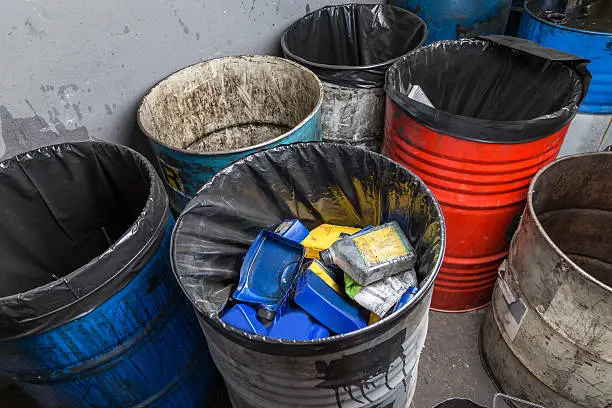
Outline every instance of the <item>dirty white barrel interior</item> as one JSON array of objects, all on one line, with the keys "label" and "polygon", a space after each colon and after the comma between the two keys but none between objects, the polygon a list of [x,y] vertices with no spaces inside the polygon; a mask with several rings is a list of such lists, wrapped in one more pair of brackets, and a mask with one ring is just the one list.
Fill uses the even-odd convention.
[{"label": "dirty white barrel interior", "polygon": [[265,56],[239,56],[214,59],[193,65],[175,73],[160,82],[145,96],[138,118],[141,127],[149,137],[160,143],[172,148],[194,152],[221,152],[250,147],[271,141],[289,132],[309,117],[320,102],[321,94],[320,83],[312,72],[294,63],[277,57]]}]

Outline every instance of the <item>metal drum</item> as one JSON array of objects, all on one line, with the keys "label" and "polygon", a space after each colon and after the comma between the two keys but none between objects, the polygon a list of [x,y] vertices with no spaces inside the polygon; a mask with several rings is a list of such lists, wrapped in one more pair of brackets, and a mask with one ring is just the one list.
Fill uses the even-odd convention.
[{"label": "metal drum", "polygon": [[300,141],[321,141],[321,106],[323,95],[321,83],[311,71],[293,62],[272,56],[240,56],[215,59],[193,65],[175,73],[154,86],[144,98],[138,110],[138,121],[140,128],[149,138],[168,189],[173,210],[178,214],[205,182],[221,169],[244,156],[259,150]]},{"label": "metal drum", "polygon": [[579,113],[570,127],[565,141],[560,152],[560,156],[601,150],[609,144],[612,137],[611,125],[612,121],[612,54],[609,49],[612,42],[612,3],[605,0],[592,2],[586,7],[575,6],[581,2],[574,2],[574,6],[566,9],[561,1],[528,0],[525,5],[525,11],[521,20],[518,36],[535,42],[541,45],[577,55],[590,60],[589,69],[593,77],[587,95],[580,108]]},{"label": "metal drum", "polygon": [[[416,386],[418,361],[425,341],[433,284],[444,254],[445,232],[442,214],[435,199],[423,182],[402,166],[380,155],[352,146],[327,143],[301,143],[260,152],[242,159],[215,176],[190,203],[179,219],[173,236],[172,257],[174,270],[184,290],[196,309],[213,357],[227,385],[234,408],[338,407],[349,408],[404,408],[410,405]],[[300,218],[309,229],[328,222],[344,225],[367,226],[395,220],[403,228],[419,255],[420,290],[410,303],[377,323],[354,332],[311,341],[290,341],[248,334],[223,323],[218,317],[238,279],[243,257],[260,230],[293,218]]]},{"label": "metal drum", "polygon": [[612,404],[612,256],[612,243],[606,238],[612,235],[612,153],[603,152],[565,157],[543,168],[535,177],[530,186],[527,206],[511,245],[507,262],[502,265],[494,292],[492,305],[482,329],[481,340],[483,356],[492,374],[504,392],[530,399],[549,408],[609,408]]},{"label": "metal drum", "polygon": [[[11,377],[43,407],[121,407],[200,408],[216,393],[218,375],[194,314],[172,275],[169,259],[170,236],[174,225],[164,187],[151,164],[140,155],[125,147],[103,143],[86,142],[52,146],[29,152],[0,163],[0,191],[3,198],[3,212],[0,218],[0,252],[3,258],[12,260],[0,266],[2,281],[0,301],[0,373]],[[20,228],[8,228],[15,221]]]},{"label": "metal drum", "polygon": [[346,4],[325,7],[310,13],[294,23],[282,34],[281,45],[285,56],[311,69],[321,79],[324,89],[324,99],[322,107],[322,122],[323,140],[353,145],[380,152],[384,130],[385,93],[383,88],[385,72],[396,58],[422,45],[427,37],[426,23],[416,15],[402,8],[385,5],[369,4]]},{"label": "metal drum", "polygon": [[412,11],[424,20],[427,25],[428,33],[427,44],[442,40],[452,40],[483,35],[504,33],[512,5],[512,0],[455,0],[451,1],[441,0],[390,0],[389,3]]}]

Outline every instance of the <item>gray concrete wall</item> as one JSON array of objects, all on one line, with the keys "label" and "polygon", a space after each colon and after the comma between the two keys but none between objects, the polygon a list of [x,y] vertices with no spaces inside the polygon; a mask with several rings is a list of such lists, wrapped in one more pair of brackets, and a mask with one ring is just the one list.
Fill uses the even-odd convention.
[{"label": "gray concrete wall", "polygon": [[[98,1],[76,0],[2,0],[0,7],[0,158],[45,145],[68,140],[102,139],[129,145],[145,151],[147,146],[136,130],[135,114],[139,101],[147,90],[158,81],[176,70],[199,61],[226,55],[264,53],[279,54],[279,35],[289,25],[307,12],[328,4],[340,4],[348,1],[298,0],[112,0]],[[384,3],[365,0],[360,3]]]}]

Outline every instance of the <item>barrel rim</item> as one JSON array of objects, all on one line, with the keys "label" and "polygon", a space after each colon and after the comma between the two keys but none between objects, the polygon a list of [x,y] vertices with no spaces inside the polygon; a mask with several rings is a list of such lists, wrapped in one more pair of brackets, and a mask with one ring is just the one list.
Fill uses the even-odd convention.
[{"label": "barrel rim", "polygon": [[528,6],[529,0],[525,0],[523,4],[524,4],[524,10],[527,11],[528,15],[539,22],[555,28],[559,30],[564,31],[562,30],[570,31],[586,35],[598,35],[608,37],[612,37],[612,32],[607,33],[600,31],[595,31],[579,29],[556,24],[536,16]]},{"label": "barrel rim", "polygon": [[612,288],[599,280],[595,278],[579,266],[564,253],[554,242],[543,227],[533,207],[533,199],[535,191],[535,185],[538,180],[547,170],[561,162],[597,156],[606,157],[612,161],[612,152],[595,152],[593,153],[585,153],[566,156],[558,159],[542,168],[533,178],[530,184],[527,197],[527,202],[526,211],[528,211],[538,231],[558,256],[571,265],[574,271],[578,272],[580,275],[608,292],[612,294]]},{"label": "barrel rim", "polygon": [[[143,207],[135,219],[121,236],[116,239],[109,247],[80,267],[61,277],[45,284],[22,292],[0,298],[0,309],[4,303],[10,308],[12,303],[18,305],[25,299],[36,299],[39,293],[48,293],[61,282],[68,282],[73,278],[88,272],[92,264],[104,256],[109,251],[115,251],[116,245],[134,235],[134,231],[143,229],[142,221],[153,214],[152,203],[152,196],[157,187],[165,192],[162,182],[153,166],[143,155],[127,146],[100,141],[75,141],[52,145],[21,153],[2,161],[19,161],[23,158],[31,159],[32,153],[43,154],[49,150],[59,150],[64,151],[73,146],[80,146],[89,145],[95,147],[110,147],[119,151],[129,152],[147,170],[149,177],[149,188],[147,198]],[[20,325],[30,325],[39,320],[49,318],[59,312],[72,307],[99,292],[110,283],[114,281],[126,271],[134,267],[134,261],[146,254],[154,247],[158,247],[163,241],[165,235],[160,232],[167,228],[171,217],[169,199],[166,193],[159,197],[162,201],[162,206],[158,223],[153,231],[149,231],[147,240],[129,259],[121,268],[111,275],[106,277],[93,289],[77,296],[70,302],[56,306],[51,310],[45,310],[44,313],[18,320]],[[33,330],[37,333],[46,331],[81,317],[82,316],[69,316],[51,324],[39,325]],[[5,336],[0,335],[0,340],[8,340],[25,336],[32,334],[32,330],[21,334]],[[135,276],[114,289],[113,293],[105,297],[105,301],[124,288]]]},{"label": "barrel rim", "polygon": [[294,60],[299,62],[304,65],[313,67],[340,71],[349,70],[358,71],[384,67],[392,65],[397,59],[402,57],[403,54],[383,62],[367,65],[334,65],[326,64],[310,61],[295,54],[289,50],[286,43],[288,32],[291,28],[300,23],[302,19],[322,10],[334,8],[339,8],[348,6],[369,7],[377,6],[394,9],[398,10],[407,14],[411,14],[423,23],[424,31],[424,36],[420,42],[414,49],[421,47],[427,39],[429,33],[427,25],[423,19],[414,13],[401,7],[389,4],[361,3],[348,3],[350,4],[329,5],[313,11],[300,18],[289,26],[283,33],[281,37],[281,47],[284,54]]},{"label": "barrel rim", "polygon": [[[254,149],[260,149],[283,140],[307,124],[320,112],[323,101],[323,85],[319,78],[309,69],[288,59],[275,56],[265,55],[244,54],[242,55],[233,55],[209,59],[198,62],[179,69],[175,71],[163,78],[150,88],[141,100],[137,112],[137,123],[139,128],[150,141],[160,145],[170,150],[177,151],[188,155],[197,156],[217,156],[228,155],[250,151]],[[141,118],[147,98],[156,88],[176,74],[186,70],[210,63],[213,61],[226,60],[231,60],[233,59],[247,59],[253,61],[266,61],[275,60],[281,63],[287,63],[313,77],[318,85],[319,89],[319,94],[317,103],[313,109],[303,120],[286,132],[273,139],[268,140],[258,144],[232,150],[208,152],[196,152],[168,145],[154,137],[144,128],[141,122]]]},{"label": "barrel rim", "polygon": [[[172,235],[170,245],[170,260],[173,273],[182,291],[189,301],[198,316],[204,319],[205,323],[227,338],[237,339],[250,345],[267,347],[284,346],[290,346],[304,351],[318,347],[322,347],[362,337],[365,342],[369,339],[364,335],[374,332],[380,332],[390,327],[409,312],[420,306],[425,299],[433,293],[434,284],[444,258],[446,247],[446,228],[444,216],[438,201],[433,193],[420,177],[401,164],[396,162],[381,154],[371,151],[365,151],[369,154],[377,156],[406,171],[417,181],[432,200],[432,203],[438,214],[441,228],[440,239],[440,253],[433,267],[433,271],[420,286],[418,293],[405,305],[399,310],[377,322],[355,331],[344,334],[339,334],[320,339],[310,340],[291,340],[272,338],[265,336],[251,334],[237,329],[223,322],[218,318],[202,312],[198,307],[185,287],[177,271],[174,249],[175,245],[175,238],[185,215],[200,204],[191,201],[177,219]],[[256,156],[266,154],[266,151],[260,151],[244,157],[221,170],[201,187],[196,196],[203,190],[207,188],[226,172],[230,171],[234,167],[251,160]],[[284,145],[270,149],[275,151],[294,148],[305,145],[325,145],[350,149],[363,150],[356,147],[344,144],[327,142],[299,142],[288,145]],[[428,304],[426,313],[430,312]]]}]

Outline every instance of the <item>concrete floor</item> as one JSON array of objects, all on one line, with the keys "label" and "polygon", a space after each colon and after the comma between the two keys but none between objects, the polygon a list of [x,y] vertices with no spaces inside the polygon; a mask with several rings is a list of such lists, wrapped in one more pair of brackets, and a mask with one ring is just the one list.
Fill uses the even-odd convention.
[{"label": "concrete floor", "polygon": [[[478,335],[486,310],[485,309],[469,313],[449,314],[431,312],[427,339],[420,363],[417,389],[411,408],[432,408],[438,403],[453,397],[461,397],[469,399],[487,408],[491,407],[491,401],[496,389],[488,377],[481,363],[478,348]],[[0,399],[2,407],[36,408],[35,404],[26,396],[13,386],[0,393]],[[221,397],[214,405],[215,408],[230,407]]]}]

